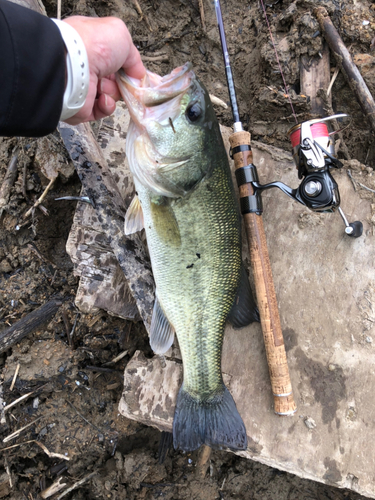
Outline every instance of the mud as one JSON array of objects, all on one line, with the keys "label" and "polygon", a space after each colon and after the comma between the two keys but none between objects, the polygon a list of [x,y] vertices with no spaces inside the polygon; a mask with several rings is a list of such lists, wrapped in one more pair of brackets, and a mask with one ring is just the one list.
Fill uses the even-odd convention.
[{"label": "mud", "polygon": [[[62,297],[65,301],[53,320],[0,355],[0,401],[3,407],[26,395],[24,399],[2,413],[0,423],[0,497],[14,500],[42,498],[41,493],[58,480],[71,486],[86,478],[66,499],[205,499],[360,500],[360,495],[298,478],[228,453],[213,452],[204,479],[196,475],[198,453],[186,454],[170,450],[164,463],[157,463],[160,432],[119,416],[117,409],[122,390],[124,367],[137,349],[152,357],[144,325],[112,317],[101,311],[95,315],[83,314],[73,305],[78,283],[65,247],[77,202],[54,200],[59,197],[80,195],[80,182],[57,135],[44,139],[0,139],[0,179],[4,178],[14,147],[19,144],[18,176],[0,220],[0,332],[53,297]],[[63,2],[63,16],[74,14],[97,16],[115,15],[125,21],[150,70],[163,74],[189,60],[210,92],[229,104],[214,11],[210,1],[204,0],[206,30],[202,28],[198,0],[139,0],[144,18],[136,10],[135,3],[118,0],[71,0]],[[223,0],[222,7],[242,120],[254,139],[290,150],[286,132],[295,123],[260,4],[254,1]],[[322,39],[312,12],[315,2],[311,0],[268,0],[267,12],[290,96],[299,122],[312,117],[308,98],[300,94],[300,57],[312,58],[322,50]],[[372,92],[375,85],[373,48],[375,32],[374,4],[368,0],[356,1],[323,0],[325,5]],[[350,158],[345,167],[360,175],[358,164],[366,165],[365,176],[371,176],[375,163],[373,133],[343,76],[340,72],[332,88],[333,112],[345,112],[351,115],[351,125],[342,132]],[[61,171],[44,202],[27,219],[23,216],[57,171]],[[231,112],[215,105],[219,122],[231,126]],[[313,214],[308,220],[301,219],[301,225],[319,224],[319,215]],[[45,5],[50,16],[56,16],[56,3],[49,1]],[[12,433],[26,426],[19,436],[7,439]],[[19,371],[12,391],[11,384],[18,365]],[[119,362],[112,361],[125,352]],[[337,63],[331,60],[332,73]]]}]

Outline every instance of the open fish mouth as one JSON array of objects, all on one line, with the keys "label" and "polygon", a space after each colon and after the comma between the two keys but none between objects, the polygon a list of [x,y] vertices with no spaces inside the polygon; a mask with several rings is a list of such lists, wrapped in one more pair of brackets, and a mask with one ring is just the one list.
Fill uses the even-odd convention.
[{"label": "open fish mouth", "polygon": [[[116,75],[116,79],[121,93],[126,103],[134,122],[139,126],[152,119],[156,114],[160,117],[163,113],[163,104],[168,103],[168,111],[169,117],[173,119],[173,115],[179,112],[182,97],[194,83],[195,75],[192,69],[191,63],[187,63],[175,69],[169,74],[163,77],[148,71],[142,80],[132,78],[125,74],[124,70],[120,69]],[[158,110],[154,109],[156,106]]]},{"label": "open fish mouth", "polygon": [[188,135],[185,130],[178,129],[185,121],[185,112],[192,99],[197,86],[197,79],[190,63],[186,63],[182,66],[176,68],[169,74],[163,77],[148,71],[142,80],[128,77],[121,69],[116,75],[118,85],[131,117],[131,122],[128,130],[126,152],[133,175],[145,186],[149,188],[158,195],[176,198],[186,194],[186,189],[179,185],[179,168],[186,166],[192,155],[190,136],[185,141],[185,147],[183,151],[181,140]]}]

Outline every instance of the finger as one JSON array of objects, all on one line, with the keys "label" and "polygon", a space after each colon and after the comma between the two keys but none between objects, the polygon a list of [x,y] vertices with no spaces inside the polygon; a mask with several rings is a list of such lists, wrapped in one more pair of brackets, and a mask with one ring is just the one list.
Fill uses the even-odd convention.
[{"label": "finger", "polygon": [[146,68],[145,68],[141,58],[140,54],[136,48],[132,43],[130,49],[126,59],[122,66],[125,72],[131,77],[139,79],[143,78],[146,72]]},{"label": "finger", "polygon": [[95,102],[93,109],[93,113],[96,120],[110,116],[115,110],[116,106],[116,102],[112,97],[105,94],[101,94]]},{"label": "finger", "polygon": [[106,78],[102,78],[99,82],[98,87],[98,94],[105,94],[111,97],[116,101],[120,99],[121,97],[118,87],[116,82]]}]

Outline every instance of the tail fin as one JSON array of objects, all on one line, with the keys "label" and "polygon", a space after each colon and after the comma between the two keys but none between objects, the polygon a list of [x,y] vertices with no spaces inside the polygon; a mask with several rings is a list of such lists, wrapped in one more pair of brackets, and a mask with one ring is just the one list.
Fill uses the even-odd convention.
[{"label": "tail fin", "polygon": [[239,414],[234,401],[227,388],[223,384],[223,392],[211,399],[206,401],[200,401],[194,398],[181,387],[178,395],[173,425],[173,443],[175,449],[180,449],[184,451],[192,451],[197,449],[204,444],[216,449],[226,447],[235,450],[245,450],[247,446],[247,439],[245,426]]}]

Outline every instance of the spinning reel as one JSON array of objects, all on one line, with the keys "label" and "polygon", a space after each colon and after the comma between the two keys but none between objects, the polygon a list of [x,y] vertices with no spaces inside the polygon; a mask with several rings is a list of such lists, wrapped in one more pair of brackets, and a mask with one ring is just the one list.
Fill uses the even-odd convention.
[{"label": "spinning reel", "polygon": [[346,114],[339,114],[324,118],[310,120],[294,126],[288,132],[292,144],[294,161],[298,170],[298,176],[302,181],[297,189],[293,189],[281,182],[276,181],[263,185],[259,184],[256,169],[252,164],[236,171],[237,179],[240,186],[245,180],[253,185],[254,195],[242,200],[247,206],[242,206],[243,211],[262,213],[262,203],[260,193],[263,190],[277,187],[290,197],[315,212],[334,212],[338,210],[345,224],[345,233],[350,236],[356,238],[362,235],[363,225],[359,220],[349,224],[340,206],[340,196],[338,186],[330,172],[331,168],[342,168],[342,163],[335,157],[334,142],[332,135],[336,132],[329,132],[326,122],[336,118],[346,117]]}]

